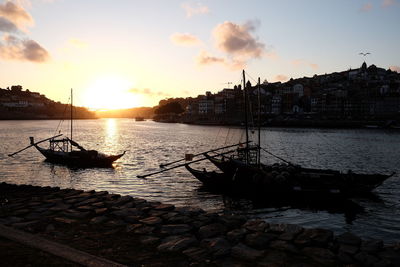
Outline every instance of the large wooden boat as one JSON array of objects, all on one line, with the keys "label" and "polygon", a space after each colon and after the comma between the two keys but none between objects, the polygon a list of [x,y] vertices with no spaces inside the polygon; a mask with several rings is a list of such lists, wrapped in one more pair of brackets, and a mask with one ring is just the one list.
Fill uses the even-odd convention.
[{"label": "large wooden boat", "polygon": [[304,168],[297,166],[278,164],[262,168],[246,165],[240,165],[243,163],[234,159],[229,161],[222,161],[225,167],[231,165],[232,169],[221,173],[196,170],[191,167],[187,164],[185,166],[188,171],[206,186],[213,189],[235,192],[235,193],[254,194],[259,195],[263,194],[274,195],[302,195],[323,196],[327,194],[332,195],[339,195],[348,197],[368,194],[374,189],[380,185],[387,179],[394,175],[370,174],[357,174],[352,172],[342,173],[338,171],[331,170]]}]

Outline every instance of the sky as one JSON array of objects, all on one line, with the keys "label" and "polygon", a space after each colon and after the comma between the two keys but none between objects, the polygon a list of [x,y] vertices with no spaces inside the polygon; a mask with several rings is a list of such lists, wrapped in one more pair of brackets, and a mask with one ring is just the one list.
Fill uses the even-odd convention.
[{"label": "sky", "polygon": [[[56,101],[67,102],[72,87],[74,91],[74,104],[94,109],[112,109],[157,105],[159,100],[172,97],[194,97],[207,91],[216,92],[241,82],[241,70],[245,69],[252,84],[258,78],[272,82],[345,70],[360,67],[363,61],[384,68],[400,71],[400,0],[279,0],[212,0],[206,1],[140,0],[24,0],[8,1],[0,0],[0,89],[15,85],[22,85],[24,89],[39,92]],[[372,53],[364,57],[359,52]]]}]

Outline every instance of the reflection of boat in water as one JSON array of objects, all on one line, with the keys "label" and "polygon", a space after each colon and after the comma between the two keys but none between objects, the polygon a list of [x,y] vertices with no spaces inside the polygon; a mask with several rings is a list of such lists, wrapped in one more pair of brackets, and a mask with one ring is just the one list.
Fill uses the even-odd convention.
[{"label": "reflection of boat in water", "polygon": [[[107,155],[94,150],[87,150],[76,142],[72,140],[73,126],[73,119],[72,90],[71,91],[71,111],[70,132],[71,138],[66,137],[59,139],[56,138],[63,136],[61,134],[36,142],[35,142],[33,137],[30,137],[30,145],[21,150],[9,155],[12,156],[28,148],[33,146],[45,157],[47,161],[54,163],[62,164],[70,166],[85,167],[112,167],[112,163],[123,156],[125,152],[115,155]],[[49,141],[49,148],[43,148],[38,145],[46,141]],[[79,150],[74,150],[73,148],[77,148]]]},{"label": "reflection of boat in water", "polygon": [[145,121],[145,118],[140,116],[136,116],[138,117],[135,117],[135,121]]}]

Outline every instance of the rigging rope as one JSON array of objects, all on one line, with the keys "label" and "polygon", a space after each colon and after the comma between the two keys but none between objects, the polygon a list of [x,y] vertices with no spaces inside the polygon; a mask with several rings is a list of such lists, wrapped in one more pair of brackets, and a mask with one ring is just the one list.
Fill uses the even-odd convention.
[{"label": "rigging rope", "polygon": [[[60,120],[56,129],[53,135],[54,136],[56,135],[58,131],[59,131],[60,134],[61,130],[61,129],[59,130],[59,128],[61,128],[63,123],[64,121],[64,116],[66,112],[67,107],[68,105],[66,104],[64,108],[64,109],[61,120]],[[71,97],[69,97],[68,102],[71,100]]]}]

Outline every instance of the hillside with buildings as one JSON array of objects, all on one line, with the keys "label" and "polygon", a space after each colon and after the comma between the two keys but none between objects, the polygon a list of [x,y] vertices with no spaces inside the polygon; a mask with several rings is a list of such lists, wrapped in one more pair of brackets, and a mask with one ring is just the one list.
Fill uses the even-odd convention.
[{"label": "hillside with buildings", "polygon": [[[70,118],[70,105],[56,102],[37,92],[32,92],[29,90],[23,90],[22,86],[18,85],[15,85],[5,89],[0,88],[0,119],[53,119]],[[96,118],[95,114],[87,109],[82,107],[74,107],[74,118],[79,119],[85,119]]]},{"label": "hillside with buildings", "polygon": [[[360,126],[368,122],[380,124],[400,122],[400,74],[390,70],[386,70],[373,65],[369,66],[364,62],[360,68],[327,74],[288,80],[285,84],[280,82],[270,83],[266,81],[259,86],[252,86],[250,82],[247,83],[249,97],[251,105],[251,117],[253,121],[257,120],[258,106],[258,90],[260,90],[260,96],[262,124],[277,125],[315,125],[328,125],[333,122],[338,126]],[[182,122],[201,124],[239,124],[243,122],[244,105],[243,96],[243,90],[239,84],[232,89],[228,88],[216,93],[207,92],[189,100],[185,112],[181,117]]]}]

